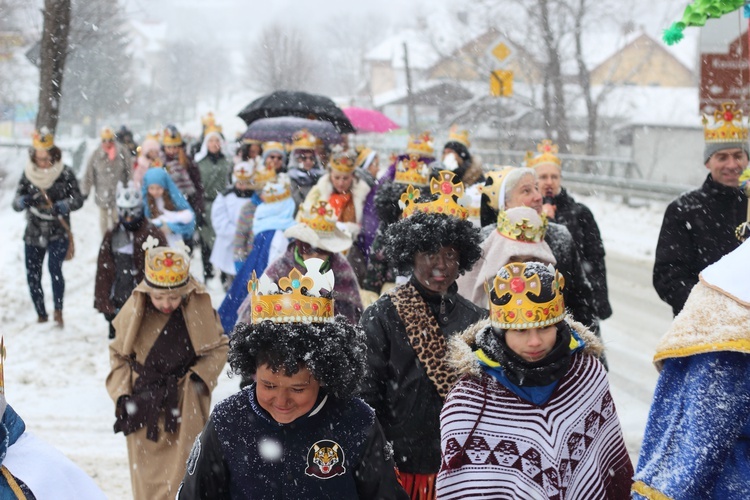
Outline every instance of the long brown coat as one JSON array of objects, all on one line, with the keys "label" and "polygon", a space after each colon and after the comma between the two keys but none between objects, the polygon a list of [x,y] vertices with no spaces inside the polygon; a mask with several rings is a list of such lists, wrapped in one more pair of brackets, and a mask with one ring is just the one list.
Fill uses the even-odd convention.
[{"label": "long brown coat", "polygon": [[[205,289],[191,277],[181,306],[188,332],[198,360],[178,382],[180,421],[176,434],[164,432],[163,415],[160,419],[158,442],[146,439],[147,426],[126,436],[130,464],[133,495],[135,499],[170,499],[174,497],[185,470],[186,461],[195,438],[202,430],[209,417],[210,395],[225,364],[228,350],[228,340],[224,334],[218,316],[211,305],[210,298]],[[143,280],[136,288],[113,322],[117,335],[110,345],[111,371],[106,380],[107,389],[115,404],[120,396],[131,395],[134,383],[138,376],[131,368],[128,361],[132,356],[142,365],[170,316],[153,313],[146,307],[150,288]],[[192,373],[201,379],[193,380]]]}]

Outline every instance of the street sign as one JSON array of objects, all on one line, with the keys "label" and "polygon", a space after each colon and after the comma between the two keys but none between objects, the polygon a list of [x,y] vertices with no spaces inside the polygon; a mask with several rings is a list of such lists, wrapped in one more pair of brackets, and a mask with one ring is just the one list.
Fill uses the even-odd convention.
[{"label": "street sign", "polygon": [[[700,74],[699,105],[701,114],[709,114],[719,108],[722,102],[735,102],[739,108],[748,113],[748,98],[750,98],[750,68],[747,31],[742,32],[736,15],[728,15],[718,19],[709,20],[701,30],[700,39]],[[741,24],[747,26],[746,21]]]},{"label": "street sign", "polygon": [[504,42],[500,42],[492,48],[491,53],[496,59],[502,63],[512,54],[511,49]]},{"label": "street sign", "polygon": [[491,72],[490,77],[490,95],[507,97],[512,95],[513,87],[513,72],[508,70],[496,70]]}]

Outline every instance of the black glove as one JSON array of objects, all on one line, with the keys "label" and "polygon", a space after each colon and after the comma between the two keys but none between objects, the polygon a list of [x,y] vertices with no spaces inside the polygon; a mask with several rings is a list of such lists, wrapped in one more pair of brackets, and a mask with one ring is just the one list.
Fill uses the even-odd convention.
[{"label": "black glove", "polygon": [[47,200],[43,194],[39,191],[36,191],[34,194],[28,195],[29,197],[27,204],[28,207],[38,207],[47,206]]}]

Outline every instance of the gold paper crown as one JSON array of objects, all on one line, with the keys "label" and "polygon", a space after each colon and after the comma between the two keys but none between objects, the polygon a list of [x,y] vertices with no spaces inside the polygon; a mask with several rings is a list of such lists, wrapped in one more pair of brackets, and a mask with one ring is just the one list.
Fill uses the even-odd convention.
[{"label": "gold paper crown", "polygon": [[268,150],[278,150],[284,152],[286,151],[286,148],[284,144],[280,142],[276,141],[269,141],[262,144],[263,150],[264,152]]},{"label": "gold paper crown", "polygon": [[266,203],[272,203],[282,201],[291,197],[291,189],[289,179],[281,176],[278,182],[268,182],[263,188],[261,195],[262,200]]},{"label": "gold paper crown", "polygon": [[373,149],[362,146],[358,146],[354,149],[357,153],[356,164],[359,168],[363,165],[367,158],[373,151]]},{"label": "gold paper crown", "polygon": [[319,201],[317,204],[311,207],[310,211],[307,211],[304,206],[300,206],[298,217],[299,222],[306,224],[309,228],[318,233],[325,234],[333,234],[336,228],[337,217],[332,207],[324,201]]},{"label": "gold paper crown", "polygon": [[182,136],[176,128],[172,127],[166,127],[163,131],[162,144],[165,146],[181,146],[183,143]]},{"label": "gold paper crown", "polygon": [[344,173],[351,173],[355,170],[356,166],[355,161],[351,156],[343,152],[338,154],[334,154],[329,161],[329,167],[334,170]]},{"label": "gold paper crown", "polygon": [[549,139],[545,139],[537,145],[537,150],[539,154],[535,156],[532,151],[527,151],[526,156],[526,165],[531,168],[543,164],[553,164],[561,167],[561,161],[557,154],[560,148]]},{"label": "gold paper crown", "polygon": [[415,154],[432,157],[434,156],[434,151],[433,138],[429,132],[425,132],[415,137],[410,137],[407,145],[406,154]]},{"label": "gold paper crown", "polygon": [[215,126],[216,122],[215,117],[213,113],[209,111],[202,119],[201,121],[204,129],[211,126]]},{"label": "gold paper crown", "polygon": [[316,137],[309,133],[308,129],[304,129],[295,133],[292,138],[292,143],[290,149],[291,151],[300,150],[315,150],[317,141]]},{"label": "gold paper crown", "polygon": [[505,210],[500,210],[498,214],[497,225],[497,231],[503,236],[509,239],[526,243],[539,243],[543,241],[548,227],[548,221],[546,215],[540,214],[541,221],[541,225],[536,225],[526,218],[522,218],[516,222],[511,221]]},{"label": "gold paper crown", "polygon": [[430,189],[432,194],[439,194],[439,198],[434,201],[422,203],[416,202],[421,192],[417,189],[414,189],[411,185],[407,187],[407,191],[402,194],[399,204],[403,211],[402,216],[407,217],[417,211],[428,213],[440,213],[464,219],[468,218],[468,209],[458,204],[457,200],[463,199],[465,194],[463,182],[454,183],[455,173],[445,170],[439,172],[440,180],[433,178],[430,181]]},{"label": "gold paper crown", "polygon": [[42,127],[41,129],[33,132],[32,137],[32,144],[34,149],[44,150],[48,150],[54,147],[54,136],[46,127]]},{"label": "gold paper crown", "polygon": [[103,140],[114,140],[115,138],[115,134],[112,128],[108,127],[103,127],[100,133],[100,138]]},{"label": "gold paper crown", "polygon": [[468,130],[458,130],[458,127],[454,125],[450,129],[448,137],[448,142],[454,141],[459,143],[469,148],[471,144]]},{"label": "gold paper crown", "polygon": [[394,181],[396,183],[418,186],[427,186],[429,183],[431,170],[428,164],[421,160],[419,154],[411,154],[407,157],[402,159],[397,163]]},{"label": "gold paper crown", "polygon": [[213,124],[215,125],[211,125],[204,128],[204,136],[205,136],[211,133],[215,133],[222,134],[222,126]]},{"label": "gold paper crown", "polygon": [[[485,174],[486,178],[483,188],[483,192],[488,198],[489,206],[495,210],[498,210],[505,207],[499,207],[499,196],[502,186],[503,180],[508,173],[512,171],[515,167],[509,166],[499,167],[499,170],[491,170]],[[493,180],[491,184],[487,184],[489,180]]]},{"label": "gold paper crown", "polygon": [[731,102],[721,103],[721,107],[714,112],[714,124],[711,125],[705,115],[703,116],[704,136],[705,142],[711,143],[734,142],[743,142],[748,140],[748,129],[744,122],[742,110],[735,108],[735,104]]},{"label": "gold paper crown", "polygon": [[240,181],[249,182],[253,177],[254,171],[251,167],[247,162],[241,162],[234,166],[233,172],[234,176]]},{"label": "gold paper crown", "polygon": [[255,168],[254,173],[251,175],[253,184],[260,186],[272,181],[276,179],[277,174],[275,170],[271,168],[267,168],[263,163]]},{"label": "gold paper crown", "polygon": [[[538,297],[543,293],[541,280],[537,274],[528,277],[524,274],[527,264],[515,262],[502,267],[509,274],[508,278],[501,277],[500,271],[493,281],[487,281],[490,300],[490,319],[493,326],[500,329],[520,329],[541,328],[549,326],[559,322],[565,317],[565,307],[562,293],[565,283],[564,277],[556,270],[549,265],[550,270],[554,270],[554,276],[550,290],[553,297],[547,302],[537,302],[531,299],[529,295]],[[502,305],[495,303],[510,294],[510,301]]]},{"label": "gold paper crown", "polygon": [[144,140],[149,139],[154,140],[158,142],[160,142],[160,134],[157,132],[153,133],[147,133],[147,134]]},{"label": "gold paper crown", "polygon": [[[189,270],[190,260],[186,252],[181,249],[166,247],[157,247],[155,248],[147,249],[145,265],[145,278],[148,284],[153,287],[167,289],[180,287],[189,281]],[[147,240],[144,244],[144,249],[148,245],[152,244],[152,241]]]},{"label": "gold paper crown", "polygon": [[320,296],[320,290],[327,290],[329,294],[333,289],[334,282],[332,270],[321,275],[320,268],[324,262],[319,259],[309,259],[304,262],[307,271],[304,277],[295,267],[291,270],[288,276],[280,278],[277,286],[265,274],[258,280],[254,271],[251,279],[248,283],[248,291],[251,295],[251,323],[257,323],[266,320],[278,323],[313,323],[332,322],[334,318],[334,299],[329,297]]}]

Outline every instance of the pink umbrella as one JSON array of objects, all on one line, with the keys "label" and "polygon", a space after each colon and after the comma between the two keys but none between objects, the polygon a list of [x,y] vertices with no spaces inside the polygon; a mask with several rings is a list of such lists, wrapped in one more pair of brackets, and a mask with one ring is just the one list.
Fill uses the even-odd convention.
[{"label": "pink umbrella", "polygon": [[370,132],[379,133],[383,133],[400,128],[400,126],[378,111],[356,107],[343,108],[344,115],[345,114],[358,133],[366,133]]}]

